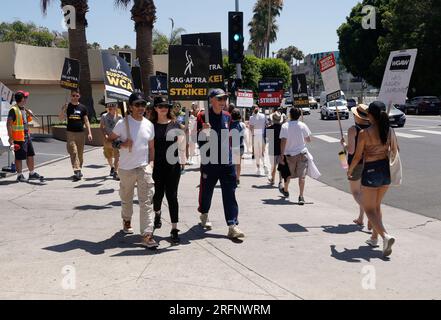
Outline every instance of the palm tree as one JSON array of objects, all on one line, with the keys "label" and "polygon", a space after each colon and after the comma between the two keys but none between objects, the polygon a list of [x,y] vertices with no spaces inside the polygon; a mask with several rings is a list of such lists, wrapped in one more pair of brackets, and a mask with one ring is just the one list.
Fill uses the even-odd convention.
[{"label": "palm tree", "polygon": [[132,18],[135,24],[136,38],[136,53],[140,63],[143,87],[145,95],[148,95],[150,87],[149,76],[153,74],[153,48],[152,44],[153,32],[153,26],[156,20],[156,8],[153,0],[115,0],[115,5],[127,8],[133,1],[133,5],[131,10]]},{"label": "palm tree", "polygon": [[[88,109],[89,117],[92,119],[96,118],[96,114],[92,96],[92,90],[88,51],[88,45],[86,35],[86,28],[88,24],[87,22],[86,15],[89,10],[88,0],[60,0],[61,7],[69,5],[73,6],[76,10],[76,29],[69,28],[68,32],[69,42],[69,52],[70,58],[79,60],[81,68],[80,81],[81,101]],[[51,1],[52,0],[41,0],[41,5],[43,14],[47,14],[47,9]]]},{"label": "palm tree", "polygon": [[277,38],[278,26],[276,22],[276,19],[280,14],[283,7],[283,0],[258,0],[253,9],[254,14],[252,20],[248,25],[250,28],[250,48],[254,51],[255,55],[261,58],[270,56],[270,43],[276,42]]},{"label": "palm tree", "polygon": [[182,34],[187,31],[183,28],[179,28],[175,29],[173,27],[170,37],[168,37],[163,33],[155,29],[153,31],[153,53],[156,54],[168,54],[169,46],[172,45],[180,45],[181,43],[181,34]]}]

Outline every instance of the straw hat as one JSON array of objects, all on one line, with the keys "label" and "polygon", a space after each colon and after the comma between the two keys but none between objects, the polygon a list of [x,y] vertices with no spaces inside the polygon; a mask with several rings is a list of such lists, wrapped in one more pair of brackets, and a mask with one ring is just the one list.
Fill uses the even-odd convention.
[{"label": "straw hat", "polygon": [[360,104],[355,107],[354,106],[351,110],[355,117],[362,121],[369,121],[368,115],[368,111],[369,107],[368,106],[363,104]]},{"label": "straw hat", "polygon": [[281,113],[277,111],[278,112],[276,112],[271,115],[271,119],[274,124],[280,124],[282,119],[282,117]]}]

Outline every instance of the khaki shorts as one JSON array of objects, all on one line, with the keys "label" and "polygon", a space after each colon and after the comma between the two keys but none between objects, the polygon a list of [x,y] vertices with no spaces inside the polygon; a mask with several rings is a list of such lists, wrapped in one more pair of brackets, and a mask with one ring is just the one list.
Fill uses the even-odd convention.
[{"label": "khaki shorts", "polygon": [[116,158],[114,159],[119,159],[120,154],[118,149],[114,148],[113,148],[112,144],[106,141],[105,143],[104,141],[104,147],[103,151],[104,153],[104,157],[107,159],[111,159]]},{"label": "khaki shorts", "polygon": [[308,164],[308,159],[306,155],[302,153],[295,156],[286,156],[288,166],[291,174],[291,178],[305,178],[307,174]]}]

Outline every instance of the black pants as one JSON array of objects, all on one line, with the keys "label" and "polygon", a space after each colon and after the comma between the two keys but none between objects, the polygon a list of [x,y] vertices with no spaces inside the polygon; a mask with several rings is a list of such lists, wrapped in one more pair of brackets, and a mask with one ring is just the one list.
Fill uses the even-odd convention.
[{"label": "black pants", "polygon": [[153,178],[155,183],[155,193],[153,198],[154,206],[154,211],[157,212],[161,211],[162,203],[165,193],[167,200],[170,214],[171,222],[174,223],[178,223],[179,221],[178,187],[179,185],[181,174],[181,169],[179,164],[171,165],[167,163],[161,163],[155,162],[153,174]]}]

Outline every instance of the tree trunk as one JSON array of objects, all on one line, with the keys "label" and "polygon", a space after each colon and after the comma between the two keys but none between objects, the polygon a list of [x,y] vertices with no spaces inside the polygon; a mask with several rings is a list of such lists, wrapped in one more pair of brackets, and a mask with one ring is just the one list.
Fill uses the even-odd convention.
[{"label": "tree trunk", "polygon": [[77,19],[76,29],[69,29],[69,48],[70,58],[79,60],[81,69],[80,74],[80,85],[81,103],[87,107],[89,119],[93,119],[96,118],[96,114],[94,106],[92,91],[91,78],[88,52],[86,34],[86,26],[83,21],[86,21],[85,16],[84,19]]},{"label": "tree trunk", "polygon": [[154,66],[153,65],[153,51],[152,40],[153,26],[145,23],[137,25],[136,30],[137,39],[136,48],[137,56],[139,59],[140,64],[142,81],[144,94],[147,96],[150,94],[150,83],[149,78],[153,73]]}]

